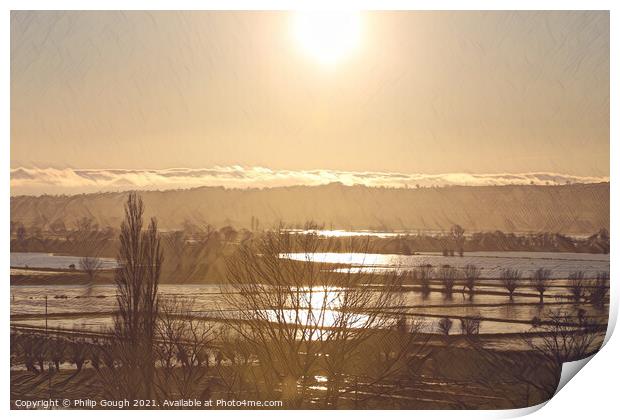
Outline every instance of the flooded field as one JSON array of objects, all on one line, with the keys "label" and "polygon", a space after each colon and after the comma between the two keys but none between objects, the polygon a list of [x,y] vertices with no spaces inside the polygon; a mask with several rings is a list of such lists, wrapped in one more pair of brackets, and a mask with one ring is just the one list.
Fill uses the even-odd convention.
[{"label": "flooded field", "polygon": [[[567,276],[574,271],[583,271],[587,279],[595,277],[597,273],[609,271],[609,256],[596,254],[543,253],[523,252],[468,253],[465,257],[445,257],[433,254],[407,256],[367,254],[311,254],[312,261],[347,264],[358,270],[411,270],[423,264],[440,265],[449,264],[457,268],[476,263],[482,270],[476,293],[472,295],[465,293],[462,285],[456,285],[451,297],[444,294],[437,279],[432,280],[430,293],[424,294],[411,285],[399,292],[400,305],[388,311],[396,318],[403,317],[422,321],[424,332],[436,332],[439,320],[447,316],[455,321],[465,318],[480,318],[480,335],[505,335],[508,342],[513,341],[509,335],[533,331],[532,320],[536,318],[544,319],[549,312],[560,312],[576,317],[580,314],[606,324],[608,309],[606,305],[602,307],[583,302],[576,303],[571,300]],[[112,285],[81,286],[53,285],[19,286],[14,284],[11,288],[11,314],[14,325],[44,326],[46,309],[50,328],[76,329],[98,331],[112,325],[112,314],[116,307],[116,288]],[[237,315],[226,306],[225,295],[236,291],[222,285],[162,284],[159,289],[162,297],[180,296],[192,298],[196,315],[215,319],[222,317],[234,319]],[[13,253],[10,264],[39,268],[60,269],[78,261],[78,257],[31,253]],[[535,289],[529,284],[529,273],[538,268],[548,268],[552,272],[542,305]],[[523,276],[513,298],[510,299],[498,278],[501,269],[514,268],[522,271]],[[298,260],[308,258],[307,254],[290,254],[282,257]],[[114,268],[114,260],[105,261],[105,268]],[[459,334],[456,322],[450,334]]]},{"label": "flooded field", "polygon": [[[32,268],[39,268],[65,270],[70,269],[72,265],[75,268],[79,268],[81,257],[64,255],[59,255],[51,253],[27,252],[10,252],[10,266],[13,268],[25,269]],[[101,262],[101,269],[111,269],[116,267],[116,260],[113,258],[98,258]]]},{"label": "flooded field", "polygon": [[480,278],[499,278],[501,269],[517,269],[527,276],[533,271],[540,268],[551,270],[551,278],[566,279],[571,272],[578,271],[583,271],[587,277],[595,277],[598,272],[609,270],[609,255],[576,253],[524,252],[474,252],[466,253],[463,257],[455,256],[444,256],[438,253],[425,253],[413,255],[347,253],[317,253],[313,254],[299,253],[287,254],[282,257],[303,261],[309,258],[313,261],[320,262],[349,265],[365,271],[398,270],[412,270],[421,265],[429,264],[436,267],[443,265],[448,265],[461,268],[468,264],[473,264],[482,269]]}]

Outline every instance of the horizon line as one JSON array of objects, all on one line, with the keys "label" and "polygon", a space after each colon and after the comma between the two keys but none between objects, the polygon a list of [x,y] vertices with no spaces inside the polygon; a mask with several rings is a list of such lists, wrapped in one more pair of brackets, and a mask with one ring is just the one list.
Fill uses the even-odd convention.
[{"label": "horizon line", "polygon": [[573,184],[585,184],[610,183],[609,176],[583,176],[541,171],[516,173],[475,173],[459,172],[434,174],[370,171],[350,171],[323,169],[301,170],[273,169],[259,166],[230,165],[205,168],[127,169],[94,169],[18,167],[11,168],[10,180],[11,196],[72,195],[106,192],[188,190],[203,187],[219,187],[242,190],[300,186],[322,186],[337,183],[347,186],[358,186],[406,189],[437,188],[456,186],[466,187],[524,185],[553,186]]}]

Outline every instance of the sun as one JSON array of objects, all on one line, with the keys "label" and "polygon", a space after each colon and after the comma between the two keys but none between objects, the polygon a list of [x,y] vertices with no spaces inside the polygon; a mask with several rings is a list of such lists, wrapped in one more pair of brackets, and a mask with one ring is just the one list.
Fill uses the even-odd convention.
[{"label": "sun", "polygon": [[356,49],[359,43],[361,26],[359,12],[323,11],[305,11],[296,13],[294,19],[294,30],[296,39],[304,51],[322,64],[328,65],[333,64],[344,59]]}]

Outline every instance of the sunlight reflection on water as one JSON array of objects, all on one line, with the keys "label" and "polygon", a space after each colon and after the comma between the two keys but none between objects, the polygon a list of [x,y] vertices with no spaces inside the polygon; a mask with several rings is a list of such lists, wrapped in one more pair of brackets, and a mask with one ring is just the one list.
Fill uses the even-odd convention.
[{"label": "sunlight reflection on water", "polygon": [[567,278],[570,273],[576,271],[583,271],[587,277],[594,278],[599,271],[609,271],[609,255],[595,254],[565,253],[511,252],[466,253],[464,257],[454,256],[443,256],[439,254],[430,254],[409,255],[387,254],[346,253],[326,252],[324,253],[298,253],[282,254],[281,258],[289,259],[297,261],[310,261],[322,263],[347,265],[352,268],[338,268],[333,271],[340,272],[348,271],[379,272],[390,270],[405,271],[412,270],[420,266],[429,264],[435,267],[443,265],[448,265],[461,268],[468,264],[473,264],[482,269],[481,278],[499,278],[501,270],[506,268],[517,269],[527,276],[532,272],[540,268],[550,269],[552,278]]}]

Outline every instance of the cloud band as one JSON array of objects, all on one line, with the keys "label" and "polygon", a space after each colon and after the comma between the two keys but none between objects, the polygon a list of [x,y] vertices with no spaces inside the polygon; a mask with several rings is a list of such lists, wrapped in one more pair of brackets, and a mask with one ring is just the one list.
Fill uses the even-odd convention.
[{"label": "cloud band", "polygon": [[11,169],[11,195],[74,194],[108,191],[141,190],[160,190],[190,188],[205,186],[222,186],[230,188],[270,187],[300,185],[317,185],[335,182],[340,182],[347,185],[359,184],[369,186],[409,188],[457,185],[482,186],[493,185],[561,185],[569,183],[588,183],[609,182],[609,177],[577,176],[545,172],[525,173],[481,174],[456,173],[436,174],[413,174],[378,172],[362,172],[327,170],[278,170],[261,167],[221,166],[217,167],[193,169],[187,168],[177,168],[153,170],[149,169],[85,169],[29,168],[21,167]]}]

